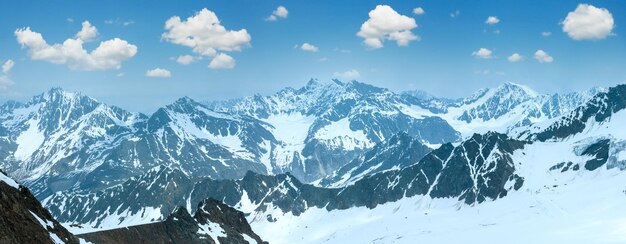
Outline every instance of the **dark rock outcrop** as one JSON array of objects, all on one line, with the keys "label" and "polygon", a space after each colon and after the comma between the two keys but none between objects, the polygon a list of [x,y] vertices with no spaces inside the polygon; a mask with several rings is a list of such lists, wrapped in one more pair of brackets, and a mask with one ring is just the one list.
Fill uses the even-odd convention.
[{"label": "dark rock outcrop", "polygon": [[160,222],[142,225],[96,232],[80,235],[80,237],[95,243],[144,243],[149,244],[182,243],[206,243],[210,244],[219,243],[248,244],[251,240],[257,243],[265,243],[252,229],[245,218],[243,213],[234,209],[215,199],[208,199],[203,201],[199,204],[195,215],[192,217],[185,208],[179,207],[164,221]]},{"label": "dark rock outcrop", "polygon": [[43,208],[39,201],[32,195],[28,188],[17,184],[6,177],[2,171],[0,171],[0,243],[56,243],[60,242],[69,243],[79,243],[79,240],[58,223],[47,210]]}]

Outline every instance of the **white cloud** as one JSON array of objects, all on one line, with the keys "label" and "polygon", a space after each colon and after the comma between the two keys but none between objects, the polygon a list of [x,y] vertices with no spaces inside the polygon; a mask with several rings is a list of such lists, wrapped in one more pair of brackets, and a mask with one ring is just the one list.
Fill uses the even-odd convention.
[{"label": "white cloud", "polygon": [[354,80],[360,77],[360,73],[355,69],[353,69],[343,72],[335,72],[333,75],[333,77],[338,78],[344,80]]},{"label": "white cloud", "polygon": [[9,73],[14,66],[14,64],[15,64],[13,60],[9,59],[2,66],[2,75],[0,75],[0,91],[8,90],[6,89],[15,83],[12,81],[8,76]]},{"label": "white cloud", "polygon": [[169,70],[160,68],[157,68],[149,70],[146,72],[146,76],[150,77],[165,78],[171,77],[171,73]]},{"label": "white cloud", "polygon": [[7,77],[9,76],[3,75],[1,76],[0,77],[0,91],[2,91],[7,90],[10,86],[14,84],[14,81],[13,81]]},{"label": "white cloud", "polygon": [[34,32],[28,27],[17,29],[14,33],[19,44],[28,49],[28,53],[31,59],[36,60],[42,60],[57,64],[67,64],[71,69],[82,70],[98,70],[119,69],[122,62],[131,58],[137,54],[137,47],[124,40],[117,38],[101,42],[97,48],[90,52],[84,49],[83,44],[96,36],[97,30],[87,22],[83,22],[83,28],[72,38],[67,39],[61,44],[48,44],[40,33]]},{"label": "white cloud", "polygon": [[360,30],[357,34],[360,37],[364,38],[364,42],[368,47],[376,49],[383,47],[383,43],[385,39],[396,41],[398,46],[407,46],[410,41],[418,40],[420,38],[410,31],[418,26],[417,25],[414,19],[400,14],[387,5],[379,5],[374,10],[369,11],[369,19],[362,24]]},{"label": "white cloud", "polygon": [[518,53],[514,53],[506,59],[510,62],[518,62],[523,60],[523,56]]},{"label": "white cloud", "polygon": [[96,27],[91,25],[88,21],[84,21],[82,24],[82,29],[75,35],[76,39],[80,39],[84,42],[89,42],[93,40],[98,34]]},{"label": "white cloud", "polygon": [[11,71],[14,66],[15,62],[13,60],[9,59],[2,65],[2,73],[6,75]]},{"label": "white cloud", "polygon": [[489,16],[485,22],[487,24],[494,25],[499,23],[500,21],[500,19],[496,16]]},{"label": "white cloud", "polygon": [[542,50],[537,50],[534,55],[534,58],[538,60],[540,64],[541,63],[549,63],[553,62],[553,56],[552,58],[549,54]]},{"label": "white cloud", "polygon": [[319,48],[309,43],[303,43],[300,47],[301,50],[312,52],[316,52],[320,49]]},{"label": "white cloud", "polygon": [[455,18],[459,16],[460,14],[460,10],[456,10],[450,13],[450,17]]},{"label": "white cloud", "polygon": [[135,21],[131,20],[124,21],[119,18],[114,19],[116,20],[111,19],[107,20],[104,21],[105,24],[114,25],[112,24],[124,26],[125,27],[135,23]]},{"label": "white cloud", "polygon": [[187,65],[195,61],[195,58],[193,56],[189,55],[181,55],[183,56],[179,56],[176,60],[179,64],[186,65]]},{"label": "white cloud", "polygon": [[73,23],[74,21],[74,19],[72,18],[66,18],[66,21],[70,23]]},{"label": "white cloud", "polygon": [[573,12],[569,12],[566,18],[561,24],[563,25],[562,29],[574,40],[596,40],[603,39],[610,35],[612,30],[614,27],[614,20],[612,15],[606,8],[598,8],[594,6],[586,4],[579,4]]},{"label": "white cloud", "polygon": [[480,48],[479,50],[472,52],[472,56],[474,56],[478,58],[485,59],[491,59],[492,57],[492,51],[486,48]]},{"label": "white cloud", "polygon": [[544,37],[552,36],[550,35],[553,33],[550,32],[543,32],[540,34]]},{"label": "white cloud", "polygon": [[231,69],[235,66],[236,62],[235,61],[232,57],[228,55],[223,53],[220,53],[214,57],[209,64],[208,68],[215,69]]},{"label": "white cloud", "polygon": [[278,6],[276,10],[273,11],[272,15],[271,15],[265,19],[268,21],[277,21],[279,17],[280,18],[287,18],[288,16],[288,10],[283,6]]},{"label": "white cloud", "polygon": [[[250,46],[251,37],[248,33],[246,29],[236,30],[227,30],[220,22],[215,13],[205,8],[200,11],[193,16],[189,17],[183,22],[180,17],[176,16],[172,17],[166,21],[165,26],[166,32],[162,34],[162,38],[167,41],[176,44],[192,48],[194,52],[204,56],[217,56],[218,52],[240,51],[245,47]],[[233,67],[235,63],[229,55],[221,54],[228,56],[232,61]]]},{"label": "white cloud", "polygon": [[415,8],[413,10],[414,15],[420,15],[425,14],[425,12],[423,8],[419,7]]}]

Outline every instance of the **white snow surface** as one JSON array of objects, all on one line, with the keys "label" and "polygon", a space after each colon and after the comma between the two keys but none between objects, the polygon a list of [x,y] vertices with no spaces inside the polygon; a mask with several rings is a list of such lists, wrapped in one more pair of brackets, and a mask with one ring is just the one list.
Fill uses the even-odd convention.
[{"label": "white snow surface", "polygon": [[[587,158],[576,156],[571,149],[574,143],[553,143],[537,143],[515,153],[514,158],[521,176],[525,178],[524,186],[518,191],[511,192],[504,198],[471,206],[461,203],[455,199],[434,199],[422,196],[407,198],[370,209],[363,207],[328,212],[324,209],[311,209],[298,216],[283,213],[278,209],[248,216],[253,228],[263,239],[274,243],[485,243],[489,240],[505,240],[509,243],[626,243],[626,174],[618,170],[576,171],[563,173],[547,170],[553,165],[564,160],[583,163]],[[273,223],[268,222],[265,216],[269,213],[278,220]]]},{"label": "white snow surface", "polygon": [[340,147],[349,151],[357,149],[370,148],[375,144],[370,140],[369,140],[364,132],[360,130],[355,131],[350,128],[350,120],[346,117],[338,121],[332,122],[328,125],[320,129],[315,133],[315,137],[321,140],[325,140],[327,144],[332,145],[334,149]]},{"label": "white snow surface", "polygon": [[203,225],[199,225],[199,229],[197,233],[200,234],[208,235],[214,240],[218,243],[220,243],[218,237],[227,237],[227,235],[223,228],[219,225],[219,224],[210,222],[208,223]]},{"label": "white snow surface", "polygon": [[39,130],[38,125],[38,120],[32,119],[28,121],[28,128],[17,137],[16,142],[18,146],[14,153],[14,157],[19,160],[26,160],[41,146],[44,141],[45,137],[42,131]]},{"label": "white snow surface", "polygon": [[0,173],[0,181],[1,181],[16,189],[19,189],[19,184],[11,178],[7,176],[4,174]]}]

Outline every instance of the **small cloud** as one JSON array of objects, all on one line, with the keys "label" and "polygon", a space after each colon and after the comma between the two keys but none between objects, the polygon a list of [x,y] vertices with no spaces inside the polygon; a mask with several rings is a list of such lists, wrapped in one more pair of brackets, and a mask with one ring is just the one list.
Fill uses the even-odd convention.
[{"label": "small cloud", "polygon": [[338,78],[344,80],[354,80],[359,78],[360,77],[360,73],[355,69],[352,69],[347,71],[341,72],[337,72],[333,73],[333,77]]},{"label": "small cloud", "polygon": [[120,19],[121,18],[115,18],[117,19],[112,20],[114,19],[105,20],[104,23],[110,25],[118,25],[123,26],[125,27],[135,23],[133,20],[129,20],[125,21]]},{"label": "small cloud", "polygon": [[342,53],[351,53],[351,51],[347,49],[334,48],[333,51],[339,52]]},{"label": "small cloud", "polygon": [[320,62],[324,62],[328,60],[328,58],[326,57],[321,57],[323,58],[319,58],[318,61]]},{"label": "small cloud", "polygon": [[70,23],[73,23],[74,21],[74,19],[72,18],[66,18],[66,21]]},{"label": "small cloud", "polygon": [[413,9],[413,14],[416,15],[421,15],[425,14],[425,12],[423,8],[422,7],[418,7]]},{"label": "small cloud", "polygon": [[474,74],[481,75],[489,75],[491,73],[490,70],[486,69],[482,70],[476,70],[475,69]]},{"label": "small cloud", "polygon": [[193,56],[189,55],[181,55],[183,56],[179,56],[176,60],[179,64],[186,65],[187,65],[195,61],[195,58]]},{"label": "small cloud", "polygon": [[550,32],[543,32],[540,34],[544,37],[552,36],[550,35],[553,33]]},{"label": "small cloud", "polygon": [[523,56],[518,53],[514,53],[506,59],[510,62],[518,62],[522,60],[523,60]]},{"label": "small cloud", "polygon": [[460,14],[460,10],[456,10],[452,12],[451,11],[450,16],[451,18],[455,18],[459,16]]},{"label": "small cloud", "polygon": [[2,65],[2,73],[6,75],[11,71],[14,66],[15,62],[13,60],[9,59]]},{"label": "small cloud", "polygon": [[156,69],[149,70],[146,72],[146,76],[150,77],[165,78],[171,77],[171,72],[168,70],[160,68],[154,68]]},{"label": "small cloud", "polygon": [[119,73],[115,76],[117,77],[121,77],[125,76],[125,73]]},{"label": "small cloud", "polygon": [[553,62],[553,57],[549,55],[549,54],[542,50],[537,50],[534,55],[534,58],[538,60],[540,64],[541,63],[549,63]]},{"label": "small cloud", "polygon": [[270,16],[265,19],[268,21],[276,21],[280,18],[286,19],[288,16],[288,10],[283,6],[278,6],[276,10],[274,10]]},{"label": "small cloud", "polygon": [[315,52],[319,51],[319,48],[309,43],[303,43],[300,47],[301,50],[311,52]]},{"label": "small cloud", "polygon": [[231,69],[236,65],[235,61],[232,57],[228,55],[223,53],[220,53],[214,57],[210,62],[208,67],[212,69]]},{"label": "small cloud", "polygon": [[14,81],[9,78],[8,75],[10,71],[11,71],[15,64],[13,60],[9,59],[2,66],[2,75],[0,75],[0,91],[2,91],[7,90],[10,86],[14,84]]},{"label": "small cloud", "polygon": [[492,57],[492,51],[486,48],[480,48],[479,50],[472,52],[472,56],[475,56],[476,58],[485,59],[491,59]]},{"label": "small cloud", "polygon": [[0,77],[0,91],[4,91],[8,89],[10,86],[14,84],[14,81],[10,80],[8,76],[4,75],[3,75],[1,76]]},{"label": "small cloud", "polygon": [[497,16],[489,16],[485,22],[486,24],[493,25],[497,24],[501,21],[500,20]]},{"label": "small cloud", "polygon": [[364,38],[364,44],[373,49],[382,48],[384,40],[388,40],[395,41],[398,46],[407,46],[412,41],[419,40],[419,37],[413,34],[411,30],[418,27],[417,26],[415,19],[400,14],[387,5],[378,5],[374,10],[369,11],[369,19],[362,24],[357,36]]}]

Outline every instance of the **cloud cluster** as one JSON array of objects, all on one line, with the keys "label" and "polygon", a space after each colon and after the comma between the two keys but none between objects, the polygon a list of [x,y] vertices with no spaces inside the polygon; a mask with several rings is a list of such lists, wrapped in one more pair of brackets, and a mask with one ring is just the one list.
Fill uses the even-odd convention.
[{"label": "cloud cluster", "polygon": [[563,25],[562,30],[570,37],[575,40],[596,40],[603,39],[610,35],[612,30],[614,27],[614,20],[612,15],[606,8],[598,8],[594,6],[586,4],[579,4],[573,12],[569,12],[566,18],[561,24]]},{"label": "cloud cluster", "polygon": [[282,18],[284,19],[288,17],[288,10],[283,6],[278,6],[276,10],[274,10],[272,14],[268,17],[265,19],[268,21],[276,21],[280,18]]},{"label": "cloud cluster", "polygon": [[[194,52],[198,53],[199,55],[213,57],[214,60],[219,57],[223,60],[211,61],[218,63],[223,61],[225,56],[230,58],[234,67],[234,60],[222,52],[239,51],[250,45],[251,38],[246,29],[236,30],[228,30],[222,25],[215,13],[205,8],[183,21],[180,17],[174,16],[167,20],[165,24],[166,32],[162,34],[162,39],[168,42],[192,48]],[[223,67],[219,65],[209,65],[209,67]]]},{"label": "cloud cluster", "polygon": [[534,58],[540,63],[550,63],[554,61],[553,57],[549,55],[549,54],[542,50],[537,50],[534,55]]},{"label": "cloud cluster", "polygon": [[492,57],[492,51],[486,48],[480,48],[479,50],[472,52],[472,56],[477,57],[475,58],[486,59],[491,59]]},{"label": "cloud cluster", "polygon": [[319,49],[318,47],[313,45],[309,43],[303,43],[300,47],[301,50],[311,52],[315,52],[319,51]]},{"label": "cloud cluster", "polygon": [[122,39],[116,38],[101,42],[97,48],[90,52],[84,49],[83,44],[92,41],[98,34],[97,29],[87,21],[82,23],[82,29],[72,38],[67,39],[61,44],[48,44],[40,33],[34,32],[28,27],[17,29],[14,33],[19,44],[28,49],[28,53],[31,59],[36,60],[42,60],[57,64],[63,64],[68,65],[70,69],[91,71],[92,70],[100,70],[119,69],[123,61],[127,60],[135,56],[137,52],[137,47]]},{"label": "cloud cluster", "polygon": [[334,78],[337,78],[343,80],[354,80],[360,77],[360,73],[355,69],[351,69],[343,72],[335,72],[333,75]]},{"label": "cloud cluster", "polygon": [[493,25],[497,24],[501,21],[500,20],[497,16],[489,16],[485,22],[486,24]]},{"label": "cloud cluster", "polygon": [[420,38],[410,31],[418,26],[417,25],[414,19],[400,14],[387,5],[379,5],[374,10],[369,11],[369,19],[362,24],[360,30],[357,34],[360,37],[364,38],[364,43],[369,47],[375,49],[383,47],[383,43],[385,39],[395,41],[398,46],[407,46],[410,41],[418,40]]},{"label": "cloud cluster", "polygon": [[14,83],[8,76],[8,75],[14,66],[14,64],[15,64],[13,60],[9,59],[2,66],[2,75],[0,75],[0,91],[6,90],[10,86],[14,84]]},{"label": "cloud cluster", "polygon": [[154,69],[149,70],[146,72],[146,76],[150,77],[161,78],[166,78],[171,77],[171,73],[169,70],[161,68],[156,68]]}]

